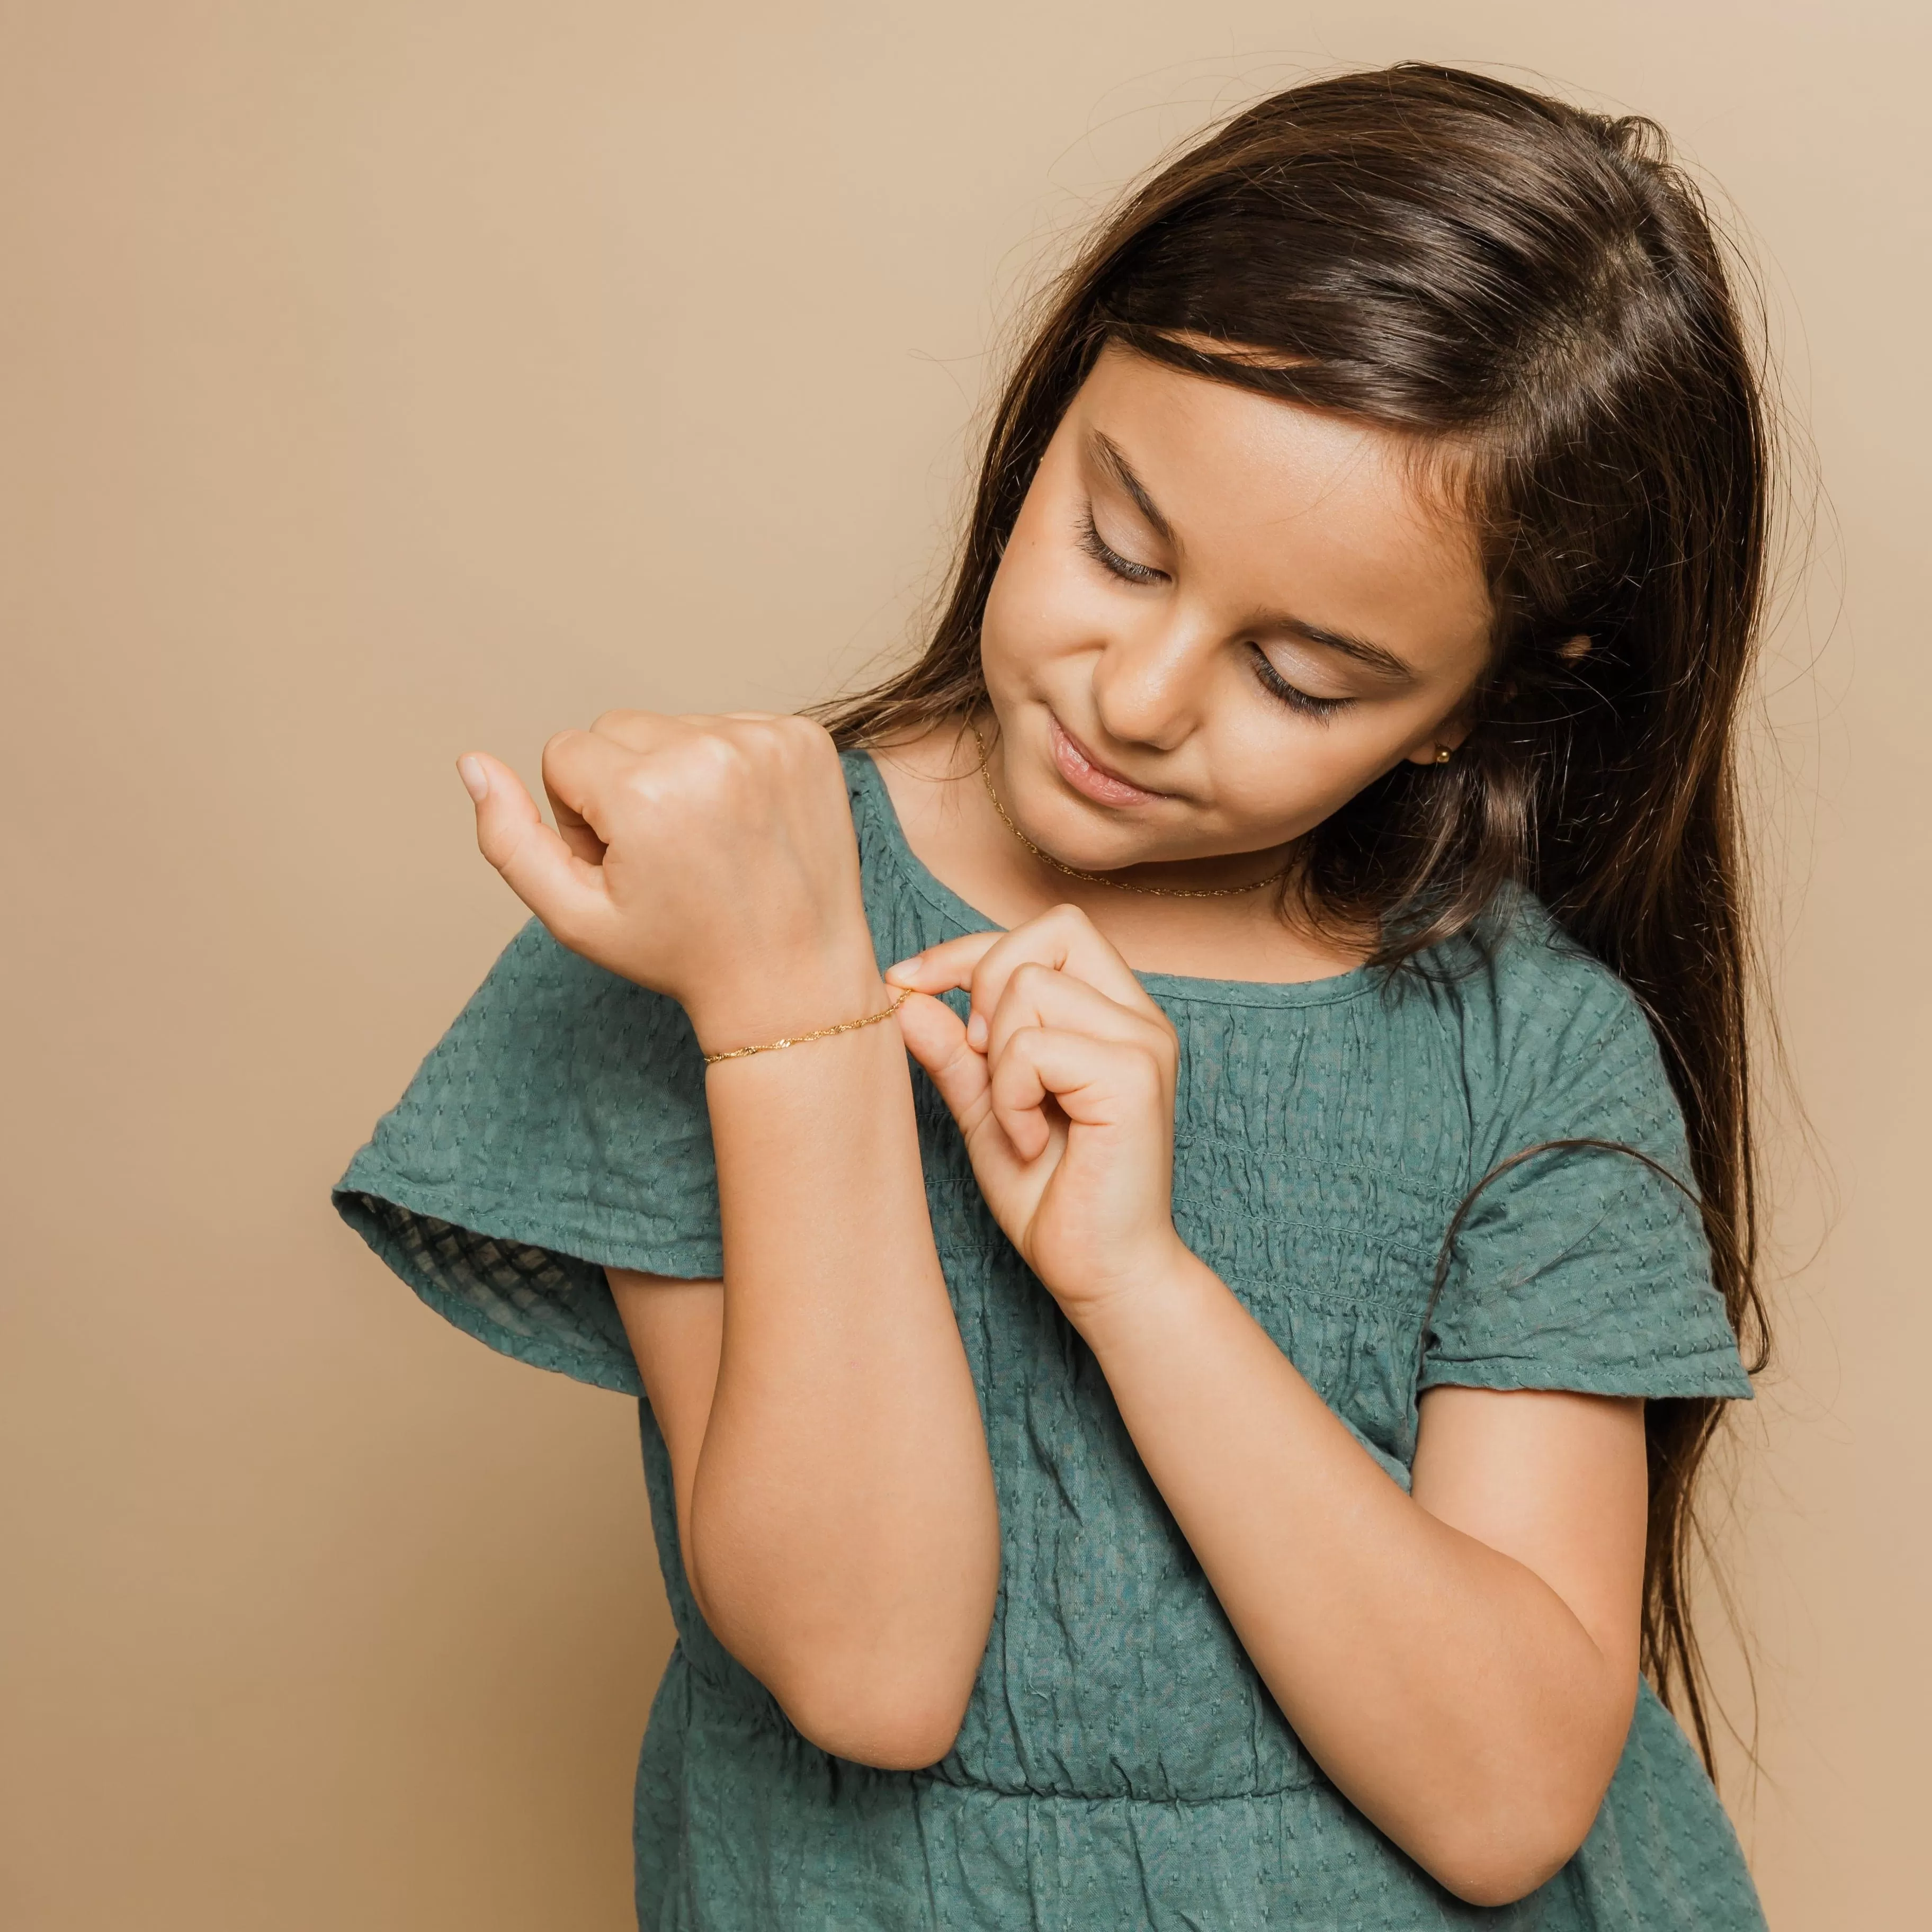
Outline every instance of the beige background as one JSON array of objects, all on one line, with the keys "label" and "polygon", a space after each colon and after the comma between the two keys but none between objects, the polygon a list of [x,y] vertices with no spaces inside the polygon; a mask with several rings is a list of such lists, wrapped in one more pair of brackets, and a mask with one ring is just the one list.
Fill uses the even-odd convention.
[{"label": "beige background", "polygon": [[949,522],[994,317],[1029,268],[1110,187],[1212,112],[1314,68],[1421,54],[1522,70],[1660,117],[1745,210],[1768,263],[1778,329],[1829,496],[1816,574],[1780,639],[1765,803],[1793,1061],[1839,1199],[1828,1235],[1816,1170],[1782,1160],[1784,1369],[1750,1420],[1732,1557],[1762,1652],[1764,1779],[1733,1799],[1780,1932],[1918,1922],[1932,1582],[1919,1389],[1932,1339],[1923,1254],[1932,1004],[1925,988],[1928,664],[1921,589],[1928,495],[1925,11],[1810,0],[1418,0],[1381,5],[1207,0],[671,6],[634,0],[0,0],[0,592],[8,848],[4,1460],[1,1918],[15,1932],[437,1932],[627,1925],[630,1761],[667,1641],[628,1403],[500,1360],[427,1315],[332,1218],[326,1188],[518,922],[518,908],[474,855],[453,754],[480,743],[531,770],[547,731],[616,703],[673,708],[802,701],[898,639]]}]

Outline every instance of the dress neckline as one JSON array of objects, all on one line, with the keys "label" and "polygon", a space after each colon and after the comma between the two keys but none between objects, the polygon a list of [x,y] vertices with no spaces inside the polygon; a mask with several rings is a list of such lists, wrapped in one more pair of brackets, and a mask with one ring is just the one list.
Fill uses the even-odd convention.
[{"label": "dress neckline", "polygon": [[[1356,998],[1376,984],[1378,976],[1371,967],[1360,966],[1314,980],[1283,982],[1215,979],[1136,970],[1136,976],[1152,995],[1162,1000],[1190,1000],[1220,1005],[1265,1006],[1304,1006],[1334,1004]],[[914,892],[964,931],[1002,929],[1000,923],[975,908],[934,874],[911,848],[895,803],[872,752],[861,748],[847,758],[848,770],[856,770],[860,790],[879,819],[898,867]]]}]

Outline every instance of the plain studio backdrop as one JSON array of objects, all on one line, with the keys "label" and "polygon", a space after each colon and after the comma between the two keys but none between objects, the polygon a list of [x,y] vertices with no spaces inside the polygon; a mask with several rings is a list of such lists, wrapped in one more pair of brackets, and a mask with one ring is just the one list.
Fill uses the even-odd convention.
[{"label": "plain studio backdrop", "polygon": [[333,1218],[327,1187],[520,920],[476,854],[454,755],[482,746],[533,774],[544,736],[606,708],[785,707],[825,694],[906,637],[950,532],[1000,316],[1107,194],[1195,127],[1306,74],[1412,56],[1480,64],[1660,120],[1742,212],[1766,274],[1787,392],[1825,488],[1809,586],[1786,600],[1757,739],[1772,959],[1820,1157],[1777,1136],[1780,1365],[1740,1430],[1738,1513],[1722,1540],[1759,1651],[1761,1775],[1726,1787],[1779,1932],[1919,1923],[1932,1586],[1923,1414],[1932,1014],[1924,957],[1932,680],[1920,580],[1928,513],[1925,10],[1815,0],[1412,0],[1400,5],[1144,0],[672,5],[641,0],[0,0],[0,623],[6,662],[7,1012],[0,1823],[9,1932],[512,1932],[628,1925],[630,1771],[670,1629],[650,1552],[632,1404],[498,1359],[424,1311]]}]

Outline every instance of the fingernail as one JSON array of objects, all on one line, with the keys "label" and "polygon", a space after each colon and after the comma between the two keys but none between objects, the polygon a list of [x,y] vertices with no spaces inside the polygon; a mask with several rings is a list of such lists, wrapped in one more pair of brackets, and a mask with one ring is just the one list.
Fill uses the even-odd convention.
[{"label": "fingernail", "polygon": [[[917,976],[917,970],[923,956],[920,953],[895,963],[886,969],[883,977],[890,983],[910,985]],[[895,975],[903,975],[903,980],[896,980]]]},{"label": "fingernail", "polygon": [[971,1016],[968,1025],[966,1036],[968,1043],[975,1052],[984,1052],[990,1032],[985,1016],[976,1012]]},{"label": "fingernail", "polygon": [[474,802],[480,804],[488,795],[490,788],[488,772],[478,759],[472,754],[466,754],[458,760],[458,769],[462,780]]}]

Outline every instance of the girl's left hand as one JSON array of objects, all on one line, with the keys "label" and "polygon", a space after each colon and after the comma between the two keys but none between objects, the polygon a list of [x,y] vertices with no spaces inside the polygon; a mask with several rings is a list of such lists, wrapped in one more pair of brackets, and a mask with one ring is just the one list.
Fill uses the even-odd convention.
[{"label": "girl's left hand", "polygon": [[[887,983],[914,989],[898,1015],[903,1039],[945,1100],[962,1130],[982,1194],[1008,1238],[1077,1325],[1084,1312],[1171,1264],[1181,1246],[1172,1221],[1172,1135],[1178,1048],[1174,1028],[1119,955],[1077,908],[1064,905],[1009,932],[967,934],[889,968]],[[970,990],[972,1008],[964,1024],[934,995],[956,987]]]}]

